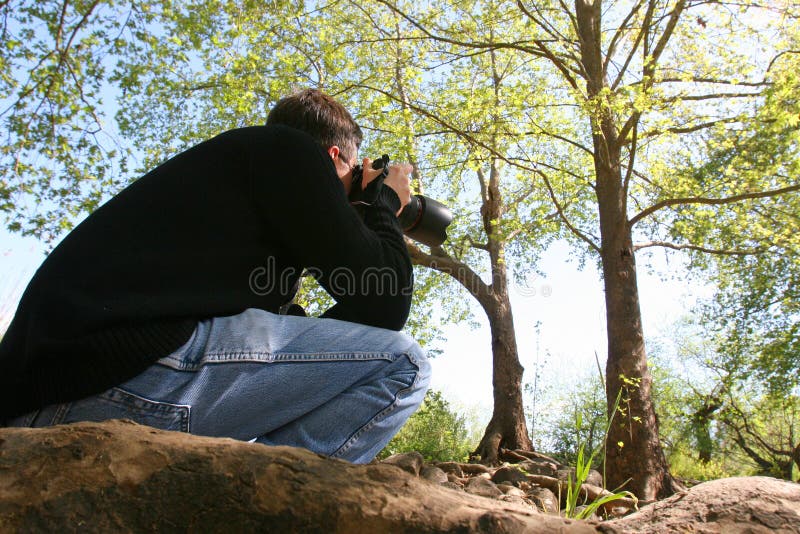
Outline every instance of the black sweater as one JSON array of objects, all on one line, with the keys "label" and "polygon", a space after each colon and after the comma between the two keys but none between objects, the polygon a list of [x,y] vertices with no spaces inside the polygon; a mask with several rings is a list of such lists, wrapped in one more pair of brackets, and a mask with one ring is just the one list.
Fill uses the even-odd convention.
[{"label": "black sweater", "polygon": [[15,316],[0,345],[0,417],[14,417],[48,404],[79,399],[126,381],[187,342],[199,319],[237,314],[250,307],[275,312],[288,301],[304,267],[309,269],[338,303],[323,316],[397,330],[403,328],[409,312],[412,282],[411,264],[396,216],[400,201],[389,187],[380,189],[376,202],[359,216],[349,203],[329,155],[304,132],[281,126],[238,128],[202,143],[173,158],[130,185],[83,221],[58,245],[39,268],[24,293]]}]

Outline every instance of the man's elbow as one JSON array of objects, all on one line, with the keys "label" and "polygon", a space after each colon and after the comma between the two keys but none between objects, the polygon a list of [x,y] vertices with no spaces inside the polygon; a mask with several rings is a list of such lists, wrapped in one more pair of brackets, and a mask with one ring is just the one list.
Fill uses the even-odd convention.
[{"label": "man's elbow", "polygon": [[404,295],[386,299],[381,299],[381,303],[377,303],[376,307],[367,319],[370,322],[375,326],[391,330],[398,331],[403,329],[409,317],[411,304],[411,295]]}]

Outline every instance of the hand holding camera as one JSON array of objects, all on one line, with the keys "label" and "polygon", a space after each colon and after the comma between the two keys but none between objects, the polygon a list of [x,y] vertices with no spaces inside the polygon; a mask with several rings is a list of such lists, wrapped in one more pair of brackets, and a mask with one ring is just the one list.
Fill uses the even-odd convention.
[{"label": "hand holding camera", "polygon": [[401,203],[397,216],[406,236],[429,246],[439,246],[447,239],[446,229],[452,220],[452,214],[447,207],[435,200],[421,195],[411,195],[409,175],[414,168],[409,164],[389,165],[389,155],[384,155],[370,164],[369,158],[364,158],[364,166],[357,166],[352,170],[353,182],[350,197],[352,205],[368,205],[374,200],[380,187],[384,184],[389,186],[397,193]]},{"label": "hand holding camera", "polygon": [[[388,165],[388,171],[385,171],[384,162],[382,158],[374,162],[368,158],[364,158],[362,167],[356,167],[353,172],[354,179],[353,184],[353,191],[358,190],[356,177],[359,168],[362,175],[361,182],[361,190],[366,190],[370,183],[376,179],[382,179],[384,185],[393,189],[398,196],[401,204],[400,208],[395,215],[399,216],[403,209],[409,202],[411,198],[410,175],[413,170],[413,166],[406,163]],[[376,163],[381,166],[375,167]]]}]

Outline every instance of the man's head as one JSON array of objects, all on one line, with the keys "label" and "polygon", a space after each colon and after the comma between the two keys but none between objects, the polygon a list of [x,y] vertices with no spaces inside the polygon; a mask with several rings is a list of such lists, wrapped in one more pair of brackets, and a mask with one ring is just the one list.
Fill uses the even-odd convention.
[{"label": "man's head", "polygon": [[316,89],[306,89],[280,99],[270,112],[266,120],[267,125],[280,124],[304,131],[312,136],[331,156],[340,179],[349,174],[356,161],[358,150],[363,138],[361,130],[350,114],[342,105],[326,94]]}]

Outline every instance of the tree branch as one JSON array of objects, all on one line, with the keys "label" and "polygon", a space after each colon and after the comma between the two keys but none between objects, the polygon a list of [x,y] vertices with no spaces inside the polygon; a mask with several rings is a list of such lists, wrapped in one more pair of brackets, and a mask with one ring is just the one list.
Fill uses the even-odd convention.
[{"label": "tree branch", "polygon": [[663,101],[667,103],[671,102],[690,101],[701,101],[725,98],[748,98],[760,96],[760,93],[740,93],[712,93],[701,95],[688,95],[676,96],[665,98]]},{"label": "tree branch", "polygon": [[721,119],[715,120],[697,124],[692,126],[674,127],[661,130],[656,129],[648,131],[641,136],[643,138],[655,137],[664,133],[674,133],[679,134],[692,133],[697,131],[715,126],[719,124],[734,123],[742,120],[738,117],[728,117]]},{"label": "tree branch", "polygon": [[692,197],[670,199],[659,202],[648,208],[642,211],[631,219],[628,223],[631,227],[644,218],[663,208],[676,205],[698,204],[711,205],[720,205],[729,204],[741,201],[762,198],[767,198],[793,192],[800,190],[800,184],[797,184],[777,189],[750,193],[745,193],[724,198],[714,198]]},{"label": "tree branch", "polygon": [[550,197],[561,219],[571,232],[590,246],[593,250],[599,254],[601,251],[599,246],[592,240],[577,228],[573,226],[566,216],[560,203],[557,198],[548,178],[547,178],[546,174],[538,170],[534,171],[541,176],[547,188]]},{"label": "tree branch", "polygon": [[475,297],[482,305],[486,305],[492,293],[491,287],[484,282],[477,273],[466,264],[454,258],[448,254],[440,247],[434,247],[431,254],[427,254],[411,241],[406,238],[406,245],[413,264],[427,267],[449,275],[457,281]]},{"label": "tree branch", "polygon": [[[644,23],[641,30],[638,34],[623,64],[620,68],[614,81],[610,86],[612,90],[616,89],[621,82],[645,34],[649,29],[650,22],[652,15],[653,6],[650,2],[645,18]],[[603,65],[603,74],[607,73],[608,64],[611,60],[612,50],[610,47]],[[632,17],[641,6],[641,2],[629,14],[623,24],[627,24],[628,18]],[[645,48],[645,54],[648,52]],[[623,26],[620,27],[620,32]],[[618,34],[613,37],[616,38]]]},{"label": "tree branch", "polygon": [[537,49],[526,45],[531,41],[519,41],[508,43],[479,42],[463,41],[439,35],[434,34],[422,24],[399,8],[388,0],[375,0],[396,13],[432,40],[466,48],[486,50],[501,49],[513,49],[536,55],[543,55]]},{"label": "tree branch", "polygon": [[678,244],[661,241],[652,241],[638,244],[633,247],[634,252],[647,248],[658,247],[667,248],[675,250],[692,250],[711,254],[741,256],[759,254],[767,250],[763,248],[749,249],[713,249],[696,245],[688,244]]}]

